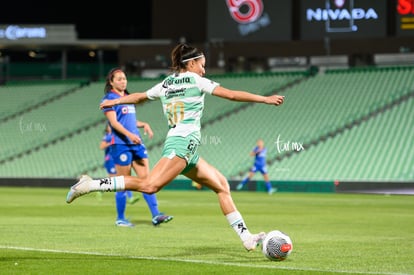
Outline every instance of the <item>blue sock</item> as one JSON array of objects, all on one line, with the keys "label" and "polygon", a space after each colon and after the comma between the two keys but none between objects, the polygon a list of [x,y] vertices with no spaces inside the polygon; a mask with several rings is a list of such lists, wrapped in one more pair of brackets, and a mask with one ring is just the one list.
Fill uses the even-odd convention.
[{"label": "blue sock", "polygon": [[133,195],[132,196],[132,191],[128,190],[126,192],[125,190],[127,198],[131,198]]},{"label": "blue sock", "polygon": [[267,191],[270,191],[272,187],[271,183],[270,182],[266,182],[266,185]]},{"label": "blue sock", "polygon": [[246,176],[241,182],[242,185],[244,186],[249,180],[248,176],[247,178]]},{"label": "blue sock", "polygon": [[158,209],[158,204],[156,194],[149,194],[143,193],[143,196],[146,201],[147,204],[151,212],[152,216],[153,217],[159,214],[160,213]]},{"label": "blue sock", "polygon": [[127,198],[126,200],[126,195],[124,191],[119,191],[115,193],[115,198],[117,215],[117,219],[125,219],[125,213]]}]

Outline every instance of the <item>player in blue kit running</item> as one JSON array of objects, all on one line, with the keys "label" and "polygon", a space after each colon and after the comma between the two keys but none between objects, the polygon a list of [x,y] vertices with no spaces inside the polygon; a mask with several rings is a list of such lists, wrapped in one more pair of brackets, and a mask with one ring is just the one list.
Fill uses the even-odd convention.
[{"label": "player in blue kit running", "polygon": [[237,190],[241,190],[249,180],[253,177],[255,173],[259,172],[262,174],[265,181],[266,187],[268,194],[272,194],[275,192],[275,188],[273,188],[271,183],[269,179],[266,160],[267,150],[268,149],[264,146],[264,142],[262,139],[258,139],[256,145],[254,148],[250,153],[251,156],[254,156],[254,163],[250,170],[249,171],[248,175],[238,184],[236,188]]},{"label": "player in blue kit running", "polygon": [[[109,176],[116,176],[116,167],[113,159],[111,153],[112,132],[109,123],[106,123],[104,134],[102,138],[99,146],[101,150],[104,150],[104,163],[103,165],[107,172]],[[127,196],[127,201],[129,204],[133,204],[139,201],[140,197],[138,196],[134,196],[133,192],[129,190],[123,193]],[[125,207],[122,206],[122,202],[118,203],[120,204],[116,203],[117,207],[118,221],[120,218],[118,217],[124,217],[124,213],[121,210],[125,211]],[[102,192],[97,192],[99,200],[102,198]]]},{"label": "player in blue kit running", "polygon": [[[141,178],[147,178],[149,173],[149,164],[147,150],[143,142],[138,128],[143,128],[145,134],[152,138],[153,133],[151,127],[147,123],[137,120],[136,115],[136,107],[132,104],[124,104],[102,109],[108,120],[112,132],[111,139],[111,155],[116,167],[116,175],[131,175],[131,168],[135,171],[136,175]],[[124,96],[128,95],[126,74],[119,68],[114,68],[107,75],[105,87],[105,95],[102,100],[118,99]],[[152,222],[154,226],[171,221],[173,217],[159,212],[156,194],[149,194],[143,193],[143,196],[149,208],[152,215]],[[126,190],[116,192],[116,201],[117,213],[116,226],[130,227],[134,225],[124,216],[127,201]]]},{"label": "player in blue kit running", "polygon": [[[244,247],[247,251],[255,250],[267,235],[264,231],[254,235],[250,232],[241,214],[234,203],[228,181],[224,175],[215,167],[199,156],[198,149],[201,142],[201,119],[204,108],[204,96],[213,96],[233,101],[263,103],[272,106],[280,106],[284,101],[284,97],[279,95],[264,96],[243,91],[226,89],[218,83],[204,77],[206,59],[203,52],[194,47],[181,43],[172,50],[171,55],[172,73],[163,80],[145,92],[134,93],[127,96],[110,99],[101,103],[100,108],[105,109],[126,104],[136,104],[157,99],[161,102],[168,125],[169,130],[166,137],[161,158],[152,169],[148,177],[142,178],[131,176],[121,176],[93,179],[87,175],[83,175],[76,184],[71,187],[66,196],[66,202],[70,203],[77,198],[85,194],[98,191],[116,192],[122,190],[133,190],[151,194],[158,192],[181,174],[215,192],[217,196],[221,211],[230,225],[239,237]],[[208,224],[201,224],[208,227]]]}]

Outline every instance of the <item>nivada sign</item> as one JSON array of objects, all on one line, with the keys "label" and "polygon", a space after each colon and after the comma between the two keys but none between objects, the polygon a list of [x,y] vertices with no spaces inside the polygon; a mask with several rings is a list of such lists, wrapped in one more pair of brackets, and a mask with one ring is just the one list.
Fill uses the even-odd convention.
[{"label": "nivada sign", "polygon": [[370,0],[301,0],[301,39],[320,39],[326,37],[339,38],[386,37],[386,1]]},{"label": "nivada sign", "polygon": [[292,5],[290,0],[209,0],[207,16],[208,36],[209,40],[216,39],[231,41],[266,41],[287,40],[291,40],[291,21]]}]

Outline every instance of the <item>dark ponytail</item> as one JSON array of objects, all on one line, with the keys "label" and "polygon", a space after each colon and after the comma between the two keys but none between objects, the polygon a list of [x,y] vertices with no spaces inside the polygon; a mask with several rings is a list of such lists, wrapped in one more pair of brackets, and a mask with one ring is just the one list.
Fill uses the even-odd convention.
[{"label": "dark ponytail", "polygon": [[180,72],[183,69],[185,69],[188,61],[191,60],[199,58],[203,56],[203,52],[196,48],[188,45],[184,43],[180,43],[172,50],[171,55],[171,61],[172,63],[171,70],[176,73]]}]

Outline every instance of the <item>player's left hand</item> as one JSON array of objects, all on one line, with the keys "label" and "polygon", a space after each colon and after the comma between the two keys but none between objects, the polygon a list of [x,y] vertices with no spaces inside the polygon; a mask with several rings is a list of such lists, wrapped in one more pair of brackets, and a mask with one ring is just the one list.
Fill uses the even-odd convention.
[{"label": "player's left hand", "polygon": [[153,137],[153,132],[151,128],[148,124],[145,124],[144,127],[144,135],[148,135],[148,136],[151,140]]},{"label": "player's left hand", "polygon": [[285,96],[284,98],[284,96],[276,95],[271,95],[273,96],[268,96],[266,99],[266,104],[270,104],[278,106],[279,105],[283,104]]}]

